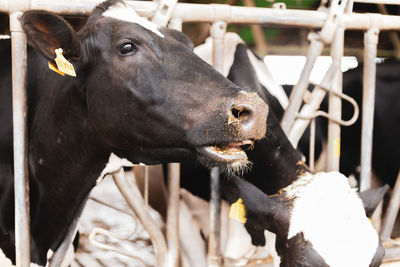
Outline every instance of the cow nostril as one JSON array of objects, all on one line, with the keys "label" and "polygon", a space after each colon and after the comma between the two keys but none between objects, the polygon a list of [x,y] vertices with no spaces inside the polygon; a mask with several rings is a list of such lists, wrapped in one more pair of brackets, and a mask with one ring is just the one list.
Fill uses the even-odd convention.
[{"label": "cow nostril", "polygon": [[244,121],[248,120],[251,116],[251,112],[252,113],[249,109],[242,107],[234,106],[231,108],[231,112],[232,114],[237,120]]}]

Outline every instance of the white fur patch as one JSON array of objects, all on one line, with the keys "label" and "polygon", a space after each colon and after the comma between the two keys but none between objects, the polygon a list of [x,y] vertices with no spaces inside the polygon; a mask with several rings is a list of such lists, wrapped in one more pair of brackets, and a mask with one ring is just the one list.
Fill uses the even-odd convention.
[{"label": "white fur patch", "polygon": [[138,15],[135,11],[135,10],[130,7],[123,2],[120,2],[108,8],[103,14],[103,16],[107,17],[111,17],[116,19],[134,23],[136,23],[149,30],[161,37],[165,37],[164,36],[159,30],[159,26],[152,22]]},{"label": "white fur patch", "polygon": [[303,233],[305,239],[312,243],[313,247],[324,259],[327,264],[332,267],[369,266],[378,246],[378,236],[365,214],[362,202],[357,193],[350,188],[348,180],[345,176],[337,172],[332,172],[326,173],[322,172],[314,175],[307,175],[301,178],[285,190],[290,197],[294,197],[288,236],[288,240],[299,233]]}]

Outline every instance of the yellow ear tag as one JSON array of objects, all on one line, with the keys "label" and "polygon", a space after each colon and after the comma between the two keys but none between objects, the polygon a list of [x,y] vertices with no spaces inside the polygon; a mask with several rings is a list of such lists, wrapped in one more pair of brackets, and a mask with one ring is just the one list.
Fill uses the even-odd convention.
[{"label": "yellow ear tag", "polygon": [[48,64],[49,69],[50,69],[63,76],[66,74],[60,71],[59,70],[53,63],[49,61]]},{"label": "yellow ear tag", "polygon": [[245,223],[247,219],[246,216],[246,212],[245,207],[241,198],[240,198],[236,201],[238,202],[233,203],[230,208],[229,215],[230,218],[238,221],[244,224]]},{"label": "yellow ear tag", "polygon": [[63,56],[63,52],[62,48],[59,48],[55,50],[56,56],[55,61],[57,65],[57,67],[59,71],[71,76],[76,77],[76,74],[73,65]]}]

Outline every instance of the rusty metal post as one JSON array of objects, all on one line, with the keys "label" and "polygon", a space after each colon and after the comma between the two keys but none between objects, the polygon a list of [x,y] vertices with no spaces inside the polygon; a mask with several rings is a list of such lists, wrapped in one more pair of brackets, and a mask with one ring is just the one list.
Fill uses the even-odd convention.
[{"label": "rusty metal post", "polygon": [[[210,231],[208,243],[208,263],[209,267],[220,267],[222,263],[220,252],[220,218],[221,202],[219,182],[219,170],[217,167],[213,167],[210,174],[211,183],[210,216]],[[227,24],[223,21],[219,21],[212,24],[210,32],[213,39],[213,64],[216,69],[221,72],[223,69],[224,41],[224,37],[226,30]]]},{"label": "rusty metal post", "polygon": [[13,139],[14,161],[15,221],[15,233],[16,267],[28,267],[30,264],[30,237],[29,200],[29,180],[28,157],[28,140],[27,117],[28,108],[27,105],[26,79],[27,75],[27,43],[26,36],[22,28],[20,20],[23,11],[29,9],[30,1],[9,1],[11,39],[12,59],[12,98],[13,120]]},{"label": "rusty metal post", "polygon": [[[375,59],[376,59],[379,30],[377,27],[371,27],[364,35],[364,44],[365,48],[364,55],[363,88],[362,126],[361,147],[361,169],[360,192],[364,191],[370,188],[371,184],[371,171],[372,149],[374,114],[375,99],[376,65]],[[374,21],[374,18],[371,14],[371,20]]]},{"label": "rusty metal post", "polygon": [[[343,75],[341,69],[341,60],[343,56],[344,44],[344,35],[345,29],[343,25],[339,25],[336,31],[335,37],[332,43],[331,49],[331,53],[332,61],[336,61],[336,70],[331,85],[331,91],[342,93],[342,81]],[[332,120],[328,120],[328,133],[327,154],[326,171],[338,171],[340,162],[340,125]],[[338,120],[340,120],[342,115],[342,107],[341,98],[334,94],[330,92],[329,95],[329,114]]]},{"label": "rusty metal post", "polygon": [[384,241],[388,240],[390,238],[400,205],[400,173],[399,171],[396,181],[395,186],[391,194],[391,197],[386,211],[385,216],[383,219],[380,235],[381,240]]},{"label": "rusty metal post", "polygon": [[167,221],[166,232],[168,248],[168,262],[166,266],[171,267],[178,267],[179,265],[180,246],[179,243],[179,218],[180,196],[180,163],[169,163],[168,166],[168,206]]}]

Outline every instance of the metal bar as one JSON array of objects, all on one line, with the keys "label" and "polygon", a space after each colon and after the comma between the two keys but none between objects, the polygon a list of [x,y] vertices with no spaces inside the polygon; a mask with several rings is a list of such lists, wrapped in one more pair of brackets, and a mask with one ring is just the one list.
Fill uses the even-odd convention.
[{"label": "metal bar", "polygon": [[15,232],[16,264],[17,267],[28,267],[30,264],[30,237],[29,200],[29,180],[28,157],[28,141],[27,114],[28,110],[27,105],[26,78],[27,74],[27,40],[20,23],[20,19],[22,12],[17,11],[10,14],[11,47],[12,51],[12,98],[13,120],[14,181],[15,199]]},{"label": "metal bar", "polygon": [[[389,33],[389,37],[393,46],[394,50],[396,51],[395,56],[398,60],[400,57],[400,39],[396,31],[390,31]],[[388,15],[388,12],[386,6],[383,4],[377,4],[379,12],[385,15]],[[399,3],[400,5],[400,0]]]},{"label": "metal bar", "polygon": [[[208,22],[225,21],[229,23],[261,24],[281,27],[286,26],[306,28],[321,28],[324,24],[327,18],[327,14],[325,12],[309,10],[282,9],[251,7],[220,5],[177,3],[171,15],[171,19],[176,18],[180,18],[184,22]],[[66,15],[89,15],[92,9],[103,0],[61,0],[57,1],[49,0],[31,0],[31,9],[40,9]],[[346,29],[361,30],[365,30],[371,27],[372,23],[369,14],[353,13],[347,15],[343,15],[343,22]],[[127,1],[130,6],[136,9],[139,15],[152,18],[158,5],[152,1]],[[400,29],[400,17],[392,15],[382,15],[382,21],[377,27],[381,30],[393,30]],[[12,0],[0,0],[0,12],[8,12],[8,1],[12,2]]]},{"label": "metal bar", "polygon": [[222,267],[222,259],[220,253],[220,218],[221,204],[219,176],[219,168],[215,167],[211,169],[210,180],[211,178],[211,189],[210,212],[210,232],[208,246],[208,267]]},{"label": "metal bar", "polygon": [[322,101],[326,94],[326,91],[320,87],[328,88],[330,82],[333,78],[335,71],[337,67],[336,62],[332,62],[331,66],[329,68],[323,78],[320,86],[315,86],[309,98],[305,100],[305,105],[301,109],[298,116],[299,118],[295,120],[288,134],[287,133],[288,138],[294,147],[297,147],[298,143],[300,139],[307,127],[310,119],[304,119],[304,117],[308,117],[314,113],[319,107]]},{"label": "metal bar", "polygon": [[309,166],[311,171],[314,172],[315,166],[314,167],[315,163],[315,118],[311,120],[310,127],[310,133],[309,152]]},{"label": "metal bar", "polygon": [[347,1],[345,0],[340,2],[333,0],[331,4],[327,18],[321,30],[318,34],[313,33],[308,36],[311,41],[311,44],[307,54],[307,59],[298,82],[294,87],[289,99],[289,105],[284,114],[281,123],[282,128],[286,134],[289,134],[291,128],[295,120],[298,111],[302,103],[303,97],[309,83],[309,79],[312,69],[317,58],[321,53],[324,45],[331,43],[338,25],[341,20]]},{"label": "metal bar", "polygon": [[179,217],[180,195],[180,163],[168,163],[168,189],[169,193],[168,200],[168,207],[166,233],[167,237],[168,249],[168,260],[167,267],[178,267],[179,263],[180,248],[179,241]]},{"label": "metal bar", "polygon": [[400,171],[399,171],[393,191],[392,190],[391,196],[385,215],[383,219],[380,235],[381,240],[384,241],[388,240],[390,238],[393,228],[399,209],[400,205]]},{"label": "metal bar", "polygon": [[289,134],[290,130],[302,101],[304,93],[306,90],[309,83],[309,79],[312,69],[317,58],[321,54],[323,46],[323,42],[315,39],[311,43],[311,44],[307,54],[307,60],[300,77],[298,83],[294,87],[289,99],[289,105],[285,112],[283,117],[281,123],[282,128],[286,134]]},{"label": "metal bar", "polygon": [[[267,54],[268,49],[266,41],[264,35],[263,28],[259,25],[251,25],[250,27],[253,34],[254,41],[255,45],[255,49],[260,55],[264,55]],[[243,0],[244,5],[248,7],[255,7],[255,5],[254,0]]]},{"label": "metal bar", "polygon": [[399,0],[354,0],[354,2],[362,3],[379,4],[385,4],[396,5],[400,5],[400,4]]},{"label": "metal bar", "polygon": [[364,48],[365,46],[364,59],[363,84],[362,130],[361,143],[361,168],[360,191],[364,191],[370,188],[371,184],[371,170],[373,129],[374,117],[376,74],[376,63],[375,61],[376,57],[379,29],[375,27],[373,27],[364,34]]},{"label": "metal bar", "polygon": [[179,18],[175,18],[171,19],[168,25],[168,27],[179,31],[182,31],[182,20]]},{"label": "metal bar", "polygon": [[71,224],[69,225],[67,233],[63,240],[61,244],[54,253],[49,260],[49,262],[48,266],[51,267],[58,267],[62,264],[66,254],[74,239],[77,233],[80,220],[83,211],[89,197],[89,194],[82,203],[77,211]]},{"label": "metal bar", "polygon": [[176,5],[177,1],[178,0],[159,0],[158,2],[158,6],[154,16],[153,16],[151,20],[158,25],[165,27],[167,25],[174,7]]},{"label": "metal bar", "polygon": [[[219,267],[222,265],[222,261],[220,253],[220,221],[221,199],[219,185],[219,169],[215,167],[211,169],[210,177],[211,181],[210,214],[210,231],[208,243],[208,263],[209,267]],[[223,69],[224,43],[224,38],[227,24],[223,21],[219,21],[212,24],[210,31],[211,36],[213,39],[213,64],[216,69],[221,73]]]},{"label": "metal bar", "polygon": [[133,210],[140,220],[148,233],[155,249],[157,266],[162,267],[166,265],[167,259],[167,245],[163,234],[157,224],[149,214],[148,214],[145,203],[137,186],[135,180],[133,171],[129,172],[125,174],[122,168],[117,172],[112,175],[115,183],[123,196],[132,210]]},{"label": "metal bar", "polygon": [[[328,137],[327,154],[326,171],[339,171],[340,157],[340,125],[332,120],[328,120]],[[337,92],[342,93],[342,79],[343,75],[341,69],[341,60],[343,56],[344,44],[344,35],[345,29],[343,25],[339,25],[336,31],[335,37],[332,43],[331,48],[331,53],[332,61],[336,61],[336,70],[333,79],[331,83],[331,90]],[[342,116],[342,107],[341,98],[336,95],[332,93],[329,93],[329,114],[338,120],[340,120]]]},{"label": "metal bar", "polygon": [[144,166],[144,198],[147,208],[149,205],[149,166]]}]

